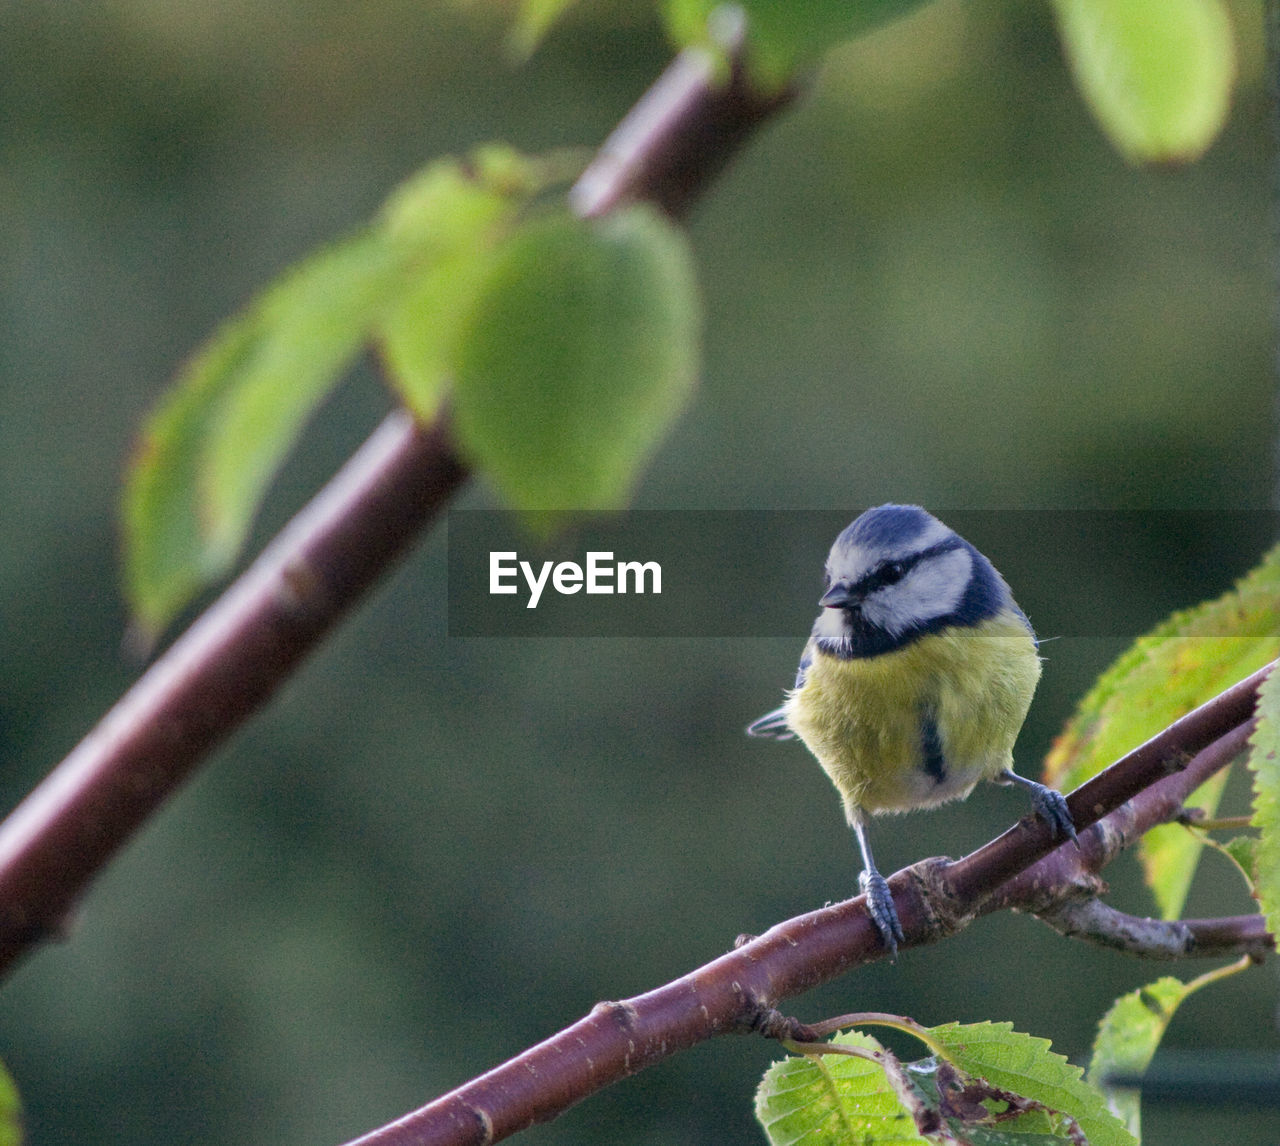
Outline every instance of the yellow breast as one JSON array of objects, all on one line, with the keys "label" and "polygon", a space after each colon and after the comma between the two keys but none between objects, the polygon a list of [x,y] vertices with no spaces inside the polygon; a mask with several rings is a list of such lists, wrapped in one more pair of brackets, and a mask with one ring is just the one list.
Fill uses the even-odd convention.
[{"label": "yellow breast", "polygon": [[1027,713],[1041,669],[1032,638],[1018,616],[996,618],[973,627],[954,627],[920,638],[902,649],[874,657],[845,660],[815,650],[803,686],[791,694],[787,704],[788,723],[818,759],[842,795],[851,822],[870,814],[930,806],[967,795],[976,783],[1012,766],[1012,747]]}]

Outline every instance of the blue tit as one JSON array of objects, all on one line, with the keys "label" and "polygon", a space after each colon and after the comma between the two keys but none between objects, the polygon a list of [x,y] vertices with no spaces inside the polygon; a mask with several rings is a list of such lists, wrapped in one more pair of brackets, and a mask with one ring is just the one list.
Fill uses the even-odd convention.
[{"label": "blue tit", "polygon": [[1026,716],[1041,670],[1034,631],[1000,574],[976,548],[922,508],[890,504],[867,510],[837,537],[828,555],[821,609],[804,650],[795,683],[784,705],[748,726],[749,735],[779,739],[801,738],[838,789],[861,851],[864,868],[859,882],[885,946],[893,953],[904,936],[888,885],[874,864],[865,829],[869,815],[931,807],[966,796],[983,779],[1026,787],[1036,810],[1060,837],[1076,837],[1071,817],[1062,794],[1012,772],[1014,742]]}]

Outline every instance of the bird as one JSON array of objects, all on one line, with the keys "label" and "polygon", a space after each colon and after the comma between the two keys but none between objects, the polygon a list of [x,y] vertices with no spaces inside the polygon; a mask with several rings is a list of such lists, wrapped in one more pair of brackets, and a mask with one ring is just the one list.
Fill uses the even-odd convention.
[{"label": "bird", "polygon": [[1042,671],[1036,635],[1004,579],[980,551],[927,511],[915,505],[885,504],[865,511],[837,536],[826,560],[821,607],[784,704],[747,726],[748,735],[783,740],[799,738],[814,755],[838,791],[861,852],[863,869],[858,880],[872,921],[892,958],[905,937],[887,882],[876,868],[867,836],[868,817],[931,807],[967,796],[982,779],[1025,788],[1035,810],[1059,838],[1076,838],[1075,826],[1062,793],[1014,772],[1013,749]]}]

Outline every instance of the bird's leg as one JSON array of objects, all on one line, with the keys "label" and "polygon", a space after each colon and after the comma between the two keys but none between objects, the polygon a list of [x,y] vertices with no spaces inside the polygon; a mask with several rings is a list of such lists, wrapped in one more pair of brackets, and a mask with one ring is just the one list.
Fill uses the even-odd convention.
[{"label": "bird's leg", "polygon": [[867,838],[864,823],[856,819],[851,822],[860,848],[864,868],[859,878],[859,886],[866,896],[868,911],[884,945],[892,957],[896,958],[897,943],[906,939],[887,882],[875,866]]},{"label": "bird's leg", "polygon": [[1027,789],[1035,812],[1049,824],[1056,838],[1077,840],[1076,830],[1064,796],[1056,790],[1021,776],[1006,768],[995,777],[995,782],[1004,785],[1016,784]]}]

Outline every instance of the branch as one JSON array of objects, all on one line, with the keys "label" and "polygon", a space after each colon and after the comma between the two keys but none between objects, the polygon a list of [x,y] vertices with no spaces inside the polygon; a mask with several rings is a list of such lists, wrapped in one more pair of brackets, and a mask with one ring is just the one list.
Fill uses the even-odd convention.
[{"label": "branch", "polygon": [[[1083,847],[1090,846],[1085,831],[1144,790],[1155,789],[1142,806],[1133,810],[1136,826],[1139,811],[1146,828],[1174,817],[1185,799],[1209,775],[1225,765],[1243,748],[1252,727],[1258,687],[1274,667],[1272,662],[1178,720],[1071,793],[1067,801]],[[1023,821],[994,841],[948,867],[950,895],[972,902],[981,889],[999,887],[1025,868],[1023,839],[1028,833],[1036,843],[1036,859],[1054,849],[1049,828],[1042,821]],[[1201,754],[1218,740],[1231,734],[1235,751]],[[1135,837],[1126,833],[1125,841]]]},{"label": "branch", "polygon": [[[33,944],[65,931],[65,919],[96,874],[210,751],[267,701],[279,685],[443,508],[468,476],[451,440],[447,419],[426,430],[398,411],[390,415],[328,486],[291,522],[254,563],[143,676],[58,767],[0,825],[0,975],[7,973]],[[684,212],[752,131],[788,102],[790,92],[759,97],[736,67],[718,84],[716,63],[707,53],[690,51],[681,56],[607,143],[574,192],[579,213],[597,215],[626,198],[649,198],[674,214]]]},{"label": "branch", "polygon": [[1263,917],[1258,914],[1212,919],[1166,921],[1134,916],[1118,911],[1094,897],[1079,901],[1069,900],[1037,913],[1038,918],[1065,936],[1080,939],[1108,948],[1147,959],[1170,960],[1192,957],[1223,957],[1245,955],[1259,961],[1275,950],[1275,939],[1267,932]]},{"label": "branch", "polygon": [[[885,954],[865,908],[863,896],[777,924],[762,936],[740,940],[736,950],[654,991],[624,1001],[601,1003],[577,1023],[434,1102],[356,1140],[348,1146],[484,1146],[557,1115],[594,1092],[697,1043],[725,1033],[755,1032],[799,1038],[809,1029],[776,1013],[776,1004]],[[1066,874],[1044,866],[1077,849],[1052,839],[1046,824],[1028,819],[962,860],[930,859],[899,872],[890,879],[907,946],[933,942],[967,925],[980,912],[999,906],[1027,906],[1041,897],[1047,905],[1075,894],[1075,860]],[[1116,836],[1101,819],[1109,814],[1128,815],[1148,789],[1174,779],[1191,792],[1208,769],[1226,766],[1225,748],[1242,743],[1251,730],[1258,686],[1273,666],[1269,665],[1181,719],[1074,792],[1067,800],[1081,831],[1084,852]],[[1198,948],[1184,954],[1221,954],[1246,948],[1260,955],[1274,945],[1257,917],[1248,921],[1222,920],[1188,924]],[[1171,793],[1150,799],[1153,807]]]},{"label": "branch", "polygon": [[139,680],[58,767],[0,825],[0,971],[7,971],[33,943],[65,930],[65,919],[88,883],[136,829],[188,775],[199,760],[267,700],[305,655],[404,549],[467,476],[450,445],[446,424],[423,430],[405,412],[392,414],[310,504],[298,514],[252,565]]},{"label": "branch", "polygon": [[[1039,915],[1056,912],[1063,902],[1062,888],[1074,887],[1095,896],[1100,891],[1097,873],[1153,826],[1178,820],[1186,798],[1211,776],[1231,763],[1246,747],[1254,724],[1251,716],[1177,766],[1180,770],[1150,785],[1123,802],[1079,837],[1078,848],[1060,848],[1005,884],[986,906],[987,911],[1009,906]],[[1087,795],[1095,780],[1115,793],[1122,792],[1109,772],[1123,769],[1137,754],[1130,754],[1082,787],[1072,796]],[[1226,711],[1222,702],[1239,688],[1239,684],[1209,703],[1218,712]],[[1264,679],[1271,665],[1240,684]],[[1129,777],[1142,778],[1145,769],[1134,767]]]}]

